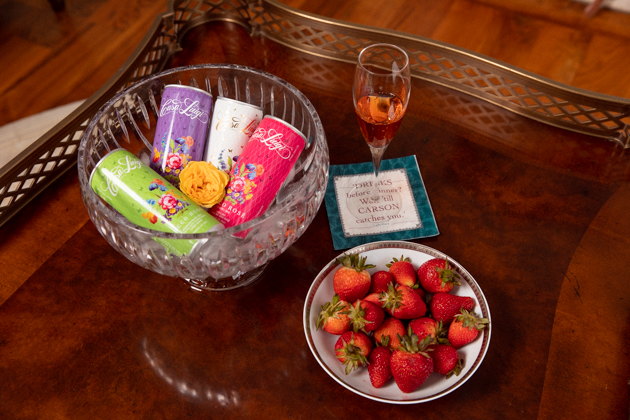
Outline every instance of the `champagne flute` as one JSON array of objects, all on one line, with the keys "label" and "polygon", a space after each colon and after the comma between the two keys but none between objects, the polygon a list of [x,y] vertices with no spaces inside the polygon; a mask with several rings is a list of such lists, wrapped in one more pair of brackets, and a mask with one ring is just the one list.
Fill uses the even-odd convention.
[{"label": "champagne flute", "polygon": [[373,180],[370,201],[376,203],[380,201],[377,182],[382,157],[387,147],[392,140],[401,123],[407,107],[411,88],[410,79],[409,59],[405,51],[394,45],[381,43],[372,45],[363,49],[359,56],[354,78],[353,91],[354,106],[361,132],[370,149],[373,163]]}]

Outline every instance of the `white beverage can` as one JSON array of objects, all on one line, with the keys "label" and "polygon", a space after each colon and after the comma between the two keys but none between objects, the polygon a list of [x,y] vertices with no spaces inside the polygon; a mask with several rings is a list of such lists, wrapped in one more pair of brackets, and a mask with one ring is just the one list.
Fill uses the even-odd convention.
[{"label": "white beverage can", "polygon": [[263,117],[263,111],[260,107],[243,102],[223,97],[218,97],[215,102],[209,137],[205,150],[204,160],[213,164],[219,169],[229,173]]}]

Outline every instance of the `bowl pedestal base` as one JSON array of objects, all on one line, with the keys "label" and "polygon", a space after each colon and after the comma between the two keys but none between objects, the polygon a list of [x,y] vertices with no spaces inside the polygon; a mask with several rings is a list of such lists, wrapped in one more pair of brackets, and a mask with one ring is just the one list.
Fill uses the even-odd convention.
[{"label": "bowl pedestal base", "polygon": [[245,273],[240,272],[236,275],[219,279],[215,279],[212,277],[208,277],[205,279],[183,279],[190,287],[190,289],[196,292],[204,293],[218,291],[226,291],[249,285],[260,278],[260,277],[269,263]]}]

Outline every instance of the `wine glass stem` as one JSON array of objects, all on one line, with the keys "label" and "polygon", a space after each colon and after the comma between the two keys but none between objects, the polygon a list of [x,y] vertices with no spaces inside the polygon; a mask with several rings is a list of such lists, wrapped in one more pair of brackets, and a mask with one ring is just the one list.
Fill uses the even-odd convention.
[{"label": "wine glass stem", "polygon": [[373,167],[373,174],[372,191],[370,197],[372,201],[376,202],[380,200],[380,195],[378,189],[378,177],[380,169],[381,159],[387,147],[388,146],[378,147],[369,146],[372,155]]}]

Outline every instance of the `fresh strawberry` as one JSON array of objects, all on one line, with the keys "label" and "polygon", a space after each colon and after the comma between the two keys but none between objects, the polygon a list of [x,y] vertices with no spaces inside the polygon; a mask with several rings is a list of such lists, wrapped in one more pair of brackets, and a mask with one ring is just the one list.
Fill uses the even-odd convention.
[{"label": "fresh strawberry", "polygon": [[409,326],[416,335],[422,340],[427,337],[431,337],[433,343],[441,343],[445,341],[445,337],[446,333],[441,322],[429,317],[422,317],[410,321]]},{"label": "fresh strawberry", "polygon": [[479,318],[465,309],[461,309],[461,314],[457,315],[448,330],[448,338],[452,346],[457,349],[473,341],[477,337],[479,333],[489,322],[489,320],[485,318]]},{"label": "fresh strawberry", "polygon": [[372,294],[373,293],[380,293],[387,290],[389,284],[394,282],[394,278],[390,272],[381,270],[374,273],[371,277],[372,282],[368,293]]},{"label": "fresh strawberry", "polygon": [[391,317],[387,317],[380,326],[374,332],[374,338],[377,343],[381,345],[386,345],[393,350],[398,349],[400,345],[398,337],[405,335],[405,328],[403,324],[399,319]]},{"label": "fresh strawberry", "polygon": [[397,283],[405,286],[412,287],[416,284],[416,271],[408,258],[404,258],[404,256],[401,256],[400,260],[394,258],[387,266],[389,269],[389,273],[391,273]]},{"label": "fresh strawberry", "polygon": [[316,326],[318,330],[321,326],[326,331],[332,334],[340,335],[347,331],[349,331],[351,327],[351,321],[349,317],[345,312],[351,309],[351,307],[347,302],[340,300],[339,295],[335,294],[331,302],[327,302],[321,306],[321,311]]},{"label": "fresh strawberry", "polygon": [[371,383],[376,388],[381,388],[392,376],[390,362],[392,351],[386,346],[378,346],[372,350],[368,358],[369,363],[367,367]]},{"label": "fresh strawberry", "polygon": [[384,311],[380,306],[368,301],[357,300],[345,313],[350,319],[350,321],[353,331],[357,331],[370,332],[376,330],[383,322],[385,315]]},{"label": "fresh strawberry", "polygon": [[380,301],[380,297],[381,297],[380,293],[370,293],[361,300],[371,302],[382,308],[382,302]]},{"label": "fresh strawberry", "polygon": [[407,286],[401,285],[400,284],[396,286],[390,285],[388,291],[383,293],[381,296],[381,302],[383,302],[383,307],[391,316],[401,319],[412,319],[421,317],[425,315],[427,310],[425,302],[415,290]]},{"label": "fresh strawberry", "polygon": [[367,269],[375,267],[372,265],[365,264],[367,257],[361,257],[357,254],[345,254],[342,258],[336,260],[342,265],[335,273],[333,279],[333,286],[335,293],[339,295],[341,299],[347,302],[354,302],[358,299],[365,297],[369,290],[371,283],[371,277]]},{"label": "fresh strawberry", "polygon": [[469,311],[474,309],[476,303],[472,297],[452,295],[452,294],[440,292],[435,294],[430,301],[429,306],[432,315],[435,320],[440,321],[445,325],[450,325],[456,315],[459,314],[462,308]]},{"label": "fresh strawberry", "polygon": [[457,377],[460,374],[463,367],[463,360],[459,358],[457,351],[452,345],[444,344],[433,344],[427,347],[430,351],[430,355],[433,360],[434,372],[445,375],[448,380],[454,373]]},{"label": "fresh strawberry", "polygon": [[401,344],[399,349],[393,351],[390,363],[393,377],[400,390],[405,393],[410,393],[414,391],[426,381],[433,371],[433,361],[429,355],[425,350],[431,339],[428,337],[421,341],[418,338],[410,329],[409,334],[399,337]]},{"label": "fresh strawberry", "polygon": [[426,302],[426,294],[424,290],[423,290],[417,283],[415,287],[412,287],[421,298],[422,300]]},{"label": "fresh strawberry", "polygon": [[428,293],[449,292],[453,289],[453,287],[460,284],[458,280],[462,277],[448,264],[448,259],[434,258],[424,263],[418,268],[417,273],[418,278],[421,285]]},{"label": "fresh strawberry", "polygon": [[365,333],[359,332],[347,331],[340,336],[335,345],[335,354],[339,361],[346,365],[345,373],[348,374],[359,367],[367,364],[367,358],[373,347],[372,341],[370,339]]}]

